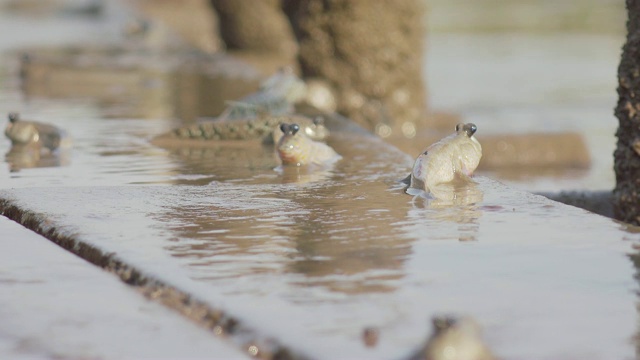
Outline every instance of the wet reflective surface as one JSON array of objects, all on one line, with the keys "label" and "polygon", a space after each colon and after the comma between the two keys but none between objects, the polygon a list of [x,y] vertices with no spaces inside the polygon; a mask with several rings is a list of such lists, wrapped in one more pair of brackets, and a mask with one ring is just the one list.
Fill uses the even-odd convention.
[{"label": "wet reflective surface", "polygon": [[[297,171],[290,178],[272,169],[277,163],[269,150],[253,157],[254,162],[239,161],[260,152],[250,147],[222,146],[207,154],[169,155],[171,162],[160,166],[184,175],[166,175],[160,182],[175,183],[170,186],[128,185],[140,180],[123,170],[110,180],[114,186],[71,186],[6,190],[1,193],[24,208],[45,214],[51,221],[83,241],[116,254],[118,258],[213,305],[221,307],[248,326],[300,352],[322,358],[350,357],[399,358],[418,348],[428,336],[430,317],[443,313],[472,314],[483,327],[487,343],[497,355],[507,358],[537,359],[587,355],[591,358],[632,358],[637,320],[634,269],[626,255],[640,238],[611,220],[509,188],[480,176],[474,185],[444,189],[439,200],[407,196],[396,181],[407,172],[413,160],[373,137],[333,128],[331,143],[344,158],[325,173],[296,182]],[[373,325],[380,330],[377,346],[368,348],[361,339],[362,330]],[[153,161],[157,154],[138,155]],[[152,178],[143,172],[138,176]]]},{"label": "wet reflective surface", "polygon": [[[143,272],[229,313],[265,337],[273,337],[296,352],[320,358],[401,358],[415,352],[428,338],[432,315],[451,313],[474,316],[482,328],[488,345],[499,358],[536,359],[613,359],[634,358],[638,347],[633,341],[638,331],[636,251],[631,247],[640,242],[640,233],[610,220],[513,189],[480,175],[474,184],[441,187],[437,199],[407,196],[397,181],[407,175],[414,159],[386,144],[339,122],[333,124],[330,143],[343,158],[331,167],[314,171],[302,168],[281,168],[272,148],[256,143],[223,143],[202,147],[157,148],[148,140],[180,124],[168,116],[112,115],[110,104],[74,99],[45,100],[36,96],[23,100],[15,56],[4,54],[8,65],[0,74],[0,105],[35,119],[66,129],[75,144],[69,151],[46,161],[10,153],[0,171],[0,195],[25,209],[44,214],[50,222],[77,239],[111,254]],[[499,110],[494,104],[505,101],[504,93],[518,94],[502,83],[505,93],[477,92],[487,97],[463,106],[461,98],[447,98],[479,126],[478,141],[485,130],[499,132],[504,119],[516,115],[511,128],[572,127],[587,114],[587,129],[595,134],[604,126],[596,121],[606,106],[596,101],[593,108],[582,108],[579,101],[555,107],[521,105],[518,98]],[[377,328],[377,345],[368,347],[362,340],[363,329]],[[10,142],[0,140],[0,154],[9,153]],[[563,125],[553,121],[565,115],[570,121]],[[450,82],[450,89],[468,89]],[[575,177],[563,180],[570,184],[578,183]],[[594,86],[596,95],[606,87]],[[465,49],[468,39],[458,39]],[[586,68],[603,66],[597,61]],[[480,77],[472,82],[485,85]],[[552,42],[550,53],[559,45]]]},{"label": "wet reflective surface", "polygon": [[221,340],[213,339],[190,322],[160,305],[143,298],[135,291],[112,276],[10,220],[0,216],[0,257],[2,264],[0,276],[0,356],[4,359],[44,359],[133,358],[183,357],[204,358],[214,352],[221,358],[242,358],[242,353]]}]

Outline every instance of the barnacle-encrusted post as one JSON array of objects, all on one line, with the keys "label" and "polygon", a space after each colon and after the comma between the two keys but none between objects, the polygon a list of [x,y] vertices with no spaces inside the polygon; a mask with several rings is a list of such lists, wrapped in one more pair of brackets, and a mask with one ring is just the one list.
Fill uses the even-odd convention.
[{"label": "barnacle-encrusted post", "polygon": [[623,49],[621,60],[618,70],[618,92],[619,98],[615,113],[619,121],[619,126],[616,134],[617,138],[617,145],[614,155],[614,166],[616,177],[616,186],[614,190],[614,211],[617,218],[626,222],[640,225],[640,78],[640,0],[626,0],[626,7],[628,12],[627,31],[627,39]]}]

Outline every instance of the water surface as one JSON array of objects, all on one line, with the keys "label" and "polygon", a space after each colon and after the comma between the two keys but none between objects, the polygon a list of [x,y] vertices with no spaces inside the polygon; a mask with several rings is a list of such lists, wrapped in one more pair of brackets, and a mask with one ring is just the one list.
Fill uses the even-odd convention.
[{"label": "water surface", "polygon": [[[108,105],[84,100],[23,98],[14,55],[4,54],[8,65],[1,76],[0,103],[3,108],[21,111],[25,117],[56,124],[69,132],[75,145],[55,162],[0,166],[0,194],[26,209],[41,213],[63,231],[105,252],[113,252],[122,261],[235,317],[265,337],[272,337],[298,352],[321,358],[401,358],[420,346],[430,332],[428,321],[435,314],[449,313],[473,315],[483,327],[488,345],[502,358],[551,359],[581,358],[604,359],[634,358],[638,317],[633,244],[640,240],[638,233],[613,221],[507,187],[487,178],[477,176],[475,184],[451,189],[435,201],[405,195],[397,180],[406,176],[413,159],[381,141],[338,123],[329,142],[344,158],[332,167],[310,171],[295,168],[278,171],[273,149],[257,144],[162,148],[151,145],[148,139],[178,125],[178,120],[124,116],[107,119]],[[574,80],[609,61],[585,56],[570,80],[566,72],[575,65],[575,58],[549,58],[568,43],[587,50],[593,38],[536,38],[530,48],[513,39],[491,36],[482,39],[473,62],[446,51],[437,52],[450,68],[429,80],[444,85],[459,97],[434,94],[434,102],[458,108],[483,131],[500,131],[507,122],[510,129],[565,129],[580,125],[595,132],[611,123],[599,121],[609,103],[601,97],[608,85]],[[578,93],[570,86],[554,92],[533,81],[516,82],[511,75],[545,60],[560,67],[543,71],[561,84],[574,84],[584,92]],[[502,77],[473,78],[472,85],[459,84],[453,74],[463,75],[474,64],[509,74],[510,82],[499,83]],[[434,46],[463,50],[478,37],[447,38]],[[365,327],[380,329],[380,344],[369,349],[360,338]],[[493,52],[491,43],[505,44],[517,54]],[[523,67],[502,67],[499,56]],[[9,149],[8,141],[0,141],[1,154]],[[583,184],[604,184],[594,177]],[[532,70],[529,79],[543,77]],[[607,38],[600,44],[606,47],[613,43]],[[586,98],[591,100],[592,107],[583,107]],[[578,184],[572,179],[560,185]]]},{"label": "water surface", "polygon": [[[277,163],[269,149],[242,151],[236,145],[185,157],[168,155],[171,161],[164,165],[189,176],[166,176],[159,186],[137,185],[127,170],[111,178],[112,186],[103,185],[31,187],[2,192],[22,207],[42,213],[68,233],[101,249],[116,253],[118,258],[231,314],[248,326],[300,352],[320,358],[352,357],[399,358],[420,346],[429,333],[428,319],[439,313],[472,314],[483,326],[488,344],[502,357],[527,359],[580,357],[599,358],[632,358],[637,321],[634,268],[627,256],[639,236],[611,220],[513,189],[479,176],[475,184],[459,187],[437,201],[407,196],[397,182],[408,169],[412,159],[376,138],[349,131],[337,133],[330,142],[344,159],[319,173],[284,173],[273,170]],[[381,333],[379,345],[367,348],[361,338],[363,329],[374,325]],[[142,171],[141,178],[153,177]],[[243,161],[253,153],[252,162]],[[163,156],[146,154],[149,159]]]}]

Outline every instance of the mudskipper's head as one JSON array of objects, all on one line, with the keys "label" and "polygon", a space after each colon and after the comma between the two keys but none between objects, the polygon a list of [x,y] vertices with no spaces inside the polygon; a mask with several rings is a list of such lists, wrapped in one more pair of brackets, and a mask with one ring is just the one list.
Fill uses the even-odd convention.
[{"label": "mudskipper's head", "polygon": [[19,119],[19,114],[15,112],[12,112],[8,114],[8,119],[10,123],[14,123],[18,121]]},{"label": "mudskipper's head", "polygon": [[477,130],[477,126],[475,124],[471,123],[463,124],[464,123],[460,123],[456,125],[456,132],[459,134],[463,133],[469,138],[473,136]]},{"label": "mudskipper's head", "polygon": [[[299,125],[294,123],[290,124],[282,123],[279,128],[283,134],[279,140],[276,147],[277,152],[281,160],[283,165],[292,165],[299,166],[304,163],[304,158],[307,154],[304,149],[305,139],[304,135],[297,135],[300,129]],[[299,133],[303,134],[303,132]]]},{"label": "mudskipper's head", "polygon": [[280,130],[282,131],[284,135],[287,135],[291,136],[295,135],[300,129],[299,125],[294,123],[295,124],[290,124],[282,123],[280,126]]},{"label": "mudskipper's head", "polygon": [[39,134],[38,130],[35,125],[30,122],[26,121],[20,121],[19,114],[13,112],[8,114],[8,118],[9,122],[5,129],[5,133],[6,137],[10,139],[13,145],[25,145],[30,143],[34,143],[38,142],[39,138]]}]

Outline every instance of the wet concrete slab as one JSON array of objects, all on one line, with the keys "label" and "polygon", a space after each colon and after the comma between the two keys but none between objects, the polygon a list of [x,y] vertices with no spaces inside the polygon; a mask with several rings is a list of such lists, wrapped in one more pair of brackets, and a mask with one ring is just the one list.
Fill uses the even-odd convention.
[{"label": "wet concrete slab", "polygon": [[0,359],[75,359],[176,358],[209,359],[213,358],[236,359],[247,357],[234,347],[168,309],[141,296],[137,291],[121,282],[114,276],[62,249],[41,236],[4,217],[0,217]]},{"label": "wet concrete slab", "polygon": [[[191,304],[220,317],[201,316],[208,324],[219,325],[242,347],[315,358],[404,358],[423,344],[430,332],[429,318],[444,313],[471,315],[482,325],[487,342],[497,355],[506,359],[633,358],[636,348],[633,339],[637,331],[637,271],[629,256],[640,239],[640,234],[612,220],[509,187],[485,177],[476,177],[477,183],[443,194],[438,201],[406,196],[396,181],[407,172],[413,159],[377,138],[343,129],[334,132],[330,143],[344,158],[333,167],[319,172],[278,172],[272,153],[219,146],[212,152],[173,157],[173,172],[190,176],[171,185],[132,185],[126,181],[109,186],[37,186],[0,190],[2,212],[111,270],[148,293],[167,288],[188,300],[178,304],[184,314]],[[361,338],[365,328],[378,328],[380,336],[377,345],[369,348]],[[122,162],[123,173],[130,169]]]},{"label": "wet concrete slab", "polygon": [[[344,158],[334,166],[320,171],[274,170],[278,163],[270,148],[214,145],[200,149],[159,149],[147,140],[175,125],[157,117],[175,115],[190,119],[200,104],[209,105],[210,97],[178,98],[155,90],[165,77],[152,74],[149,81],[132,80],[150,93],[151,104],[172,105],[170,110],[152,113],[116,98],[119,110],[129,104],[134,113],[58,99],[53,104],[40,101],[38,88],[31,87],[28,105],[13,87],[0,96],[1,105],[68,129],[75,141],[74,149],[57,163],[0,168],[0,195],[2,212],[122,278],[146,296],[176,310],[213,331],[226,333],[236,349],[250,350],[262,357],[293,355],[298,358],[403,358],[423,345],[430,332],[429,318],[444,313],[472,315],[482,326],[486,342],[501,359],[629,359],[637,356],[637,277],[639,232],[613,221],[478,177],[476,185],[451,190],[436,202],[406,196],[396,181],[407,173],[413,159],[382,142],[338,131],[330,142]],[[592,84],[586,75],[612,68],[600,58],[618,48],[605,39],[564,37],[548,46],[545,38],[527,42],[510,34],[503,37],[445,36],[430,42],[431,54],[447,54],[428,64],[448,64],[429,76],[431,84],[445,83],[448,91],[436,91],[433,103],[462,113],[464,120],[478,123],[481,133],[585,130],[591,135],[614,134],[609,125],[600,125],[611,107],[600,95],[609,85]],[[561,86],[550,92],[548,81],[527,81],[523,91],[513,91],[513,74],[522,74],[522,69],[554,74]],[[75,66],[65,81],[40,76],[36,56],[28,75],[41,85],[49,78],[48,94],[70,79],[80,85],[87,74]],[[576,68],[575,57],[568,56],[559,68],[551,56],[539,61],[540,48],[550,53],[568,48],[592,50],[580,59],[594,59]],[[20,329],[16,326],[0,337],[0,348],[13,352],[13,333],[29,338],[42,333],[41,327]],[[101,341],[99,320],[86,325],[88,341]],[[125,71],[99,80],[93,83],[109,86],[129,78]],[[363,330],[374,328],[380,336],[374,347],[363,340]],[[13,356],[53,357],[54,347]],[[495,49],[526,48],[524,59],[511,56]],[[181,82],[191,95],[203,80],[198,77]],[[166,333],[146,345],[162,348],[172,343]],[[610,153],[607,149],[592,154],[598,169]],[[490,65],[477,77],[468,76],[473,64]],[[82,95],[85,89],[73,88],[59,97]],[[562,103],[540,106],[537,99],[558,99]],[[588,90],[590,107],[575,99]],[[16,254],[23,262],[38,259],[30,254]],[[50,67],[45,74],[61,75],[62,68]],[[73,342],[75,334],[67,333],[61,343]],[[92,44],[106,32],[96,29]],[[8,143],[0,141],[0,151],[7,152]],[[458,51],[473,51],[473,56],[459,55]],[[132,328],[149,324],[142,318]],[[125,119],[106,119],[116,113]],[[45,320],[56,313],[43,311]],[[115,311],[110,302],[104,311]],[[580,183],[566,179],[573,188]],[[21,40],[21,46],[35,42]],[[127,116],[148,117],[148,121]]]}]

